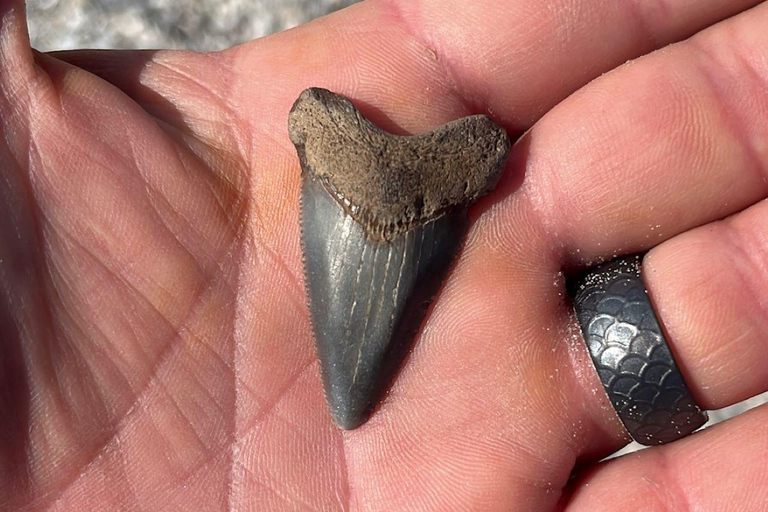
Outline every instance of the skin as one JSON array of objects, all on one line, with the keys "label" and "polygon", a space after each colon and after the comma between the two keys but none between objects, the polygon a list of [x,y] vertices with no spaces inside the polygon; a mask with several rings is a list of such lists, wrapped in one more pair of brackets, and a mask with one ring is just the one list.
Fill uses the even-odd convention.
[{"label": "skin", "polygon": [[[42,56],[29,49],[21,1],[0,0],[0,241],[0,508],[4,510],[396,510],[400,511],[613,510],[762,510],[768,502],[768,409],[763,407],[678,442],[605,463],[596,462],[628,441],[599,387],[565,297],[561,270],[574,271],[616,254],[652,249],[645,260],[649,289],[690,386],[702,406],[716,409],[768,390],[768,123],[768,5],[754,0],[683,1],[527,0],[453,2],[434,0],[371,0],[312,24],[219,53],[161,52],[77,52]],[[334,428],[324,403],[304,298],[298,232],[299,164],[286,129],[287,112],[301,90],[309,86],[326,87],[353,99],[373,121],[390,131],[415,134],[468,114],[489,113],[513,135],[522,133],[498,189],[474,207],[468,241],[396,383],[371,421],[353,433]]]}]

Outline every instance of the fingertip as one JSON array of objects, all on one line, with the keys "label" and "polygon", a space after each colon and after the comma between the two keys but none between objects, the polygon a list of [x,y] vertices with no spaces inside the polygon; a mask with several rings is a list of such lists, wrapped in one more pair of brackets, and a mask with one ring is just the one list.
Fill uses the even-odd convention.
[{"label": "fingertip", "polygon": [[31,78],[34,72],[34,57],[30,45],[26,17],[25,1],[21,0],[0,0],[0,83],[7,84],[2,90],[13,89],[14,83],[18,86]]}]

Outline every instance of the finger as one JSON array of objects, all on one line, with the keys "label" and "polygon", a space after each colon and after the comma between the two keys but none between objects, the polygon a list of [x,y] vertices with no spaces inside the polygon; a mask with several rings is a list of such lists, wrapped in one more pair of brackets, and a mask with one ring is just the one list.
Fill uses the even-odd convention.
[{"label": "finger", "polygon": [[0,0],[0,61],[2,65],[0,73],[4,80],[13,78],[13,72],[22,69],[28,71],[32,62],[32,56],[27,29],[25,4],[24,0]]},{"label": "finger", "polygon": [[566,259],[583,262],[648,248],[676,234],[743,209],[768,195],[768,128],[764,121],[768,113],[768,64],[763,56],[768,43],[768,4],[762,5],[710,28],[690,40],[639,59],[599,79],[554,110],[534,128],[525,144],[518,145],[516,158],[527,166],[527,181],[523,200],[530,201],[550,230],[559,236]]},{"label": "finger", "polygon": [[[515,133],[526,129],[547,110],[593,78],[624,61],[681,38],[758,3],[757,0],[719,1],[696,7],[683,0],[664,0],[665,9],[651,9],[641,2],[578,0],[558,0],[545,9],[535,0],[465,3],[422,1],[376,0],[359,4],[295,32],[284,33],[231,51],[233,67],[243,77],[234,100],[243,113],[259,120],[268,135],[285,132],[285,113],[302,89],[310,85],[327,87],[353,97],[374,120],[395,131],[419,132],[456,117],[476,112],[490,112]],[[268,86],[270,95],[261,93]],[[645,27],[627,31],[626,27]]]},{"label": "finger", "polygon": [[[760,53],[768,43],[763,27],[768,19],[768,4],[707,30],[692,40],[642,59],[599,80],[549,114],[532,130],[528,145],[518,145],[517,151],[528,151],[527,187],[516,201],[532,203],[551,232],[558,234],[567,259],[583,262],[647,248],[688,229],[745,208],[766,196],[766,167],[768,155],[760,141],[768,138],[763,120],[768,111],[763,81],[768,72]],[[691,251],[701,250],[703,227],[695,236],[699,243],[691,246],[683,238],[648,258],[649,269],[659,266],[663,270],[647,272],[649,291],[658,302],[661,321],[671,323],[670,342],[695,396],[707,407],[722,407],[766,389],[766,372],[756,371],[765,358],[762,300],[753,299],[749,306],[724,302],[753,288],[732,278],[727,286],[727,258],[735,249],[724,248],[718,257],[712,248],[697,262],[680,258],[681,246],[692,259]],[[602,455],[618,447],[617,440],[599,442],[602,432],[620,433],[622,429],[601,393],[585,404],[587,414],[599,426],[592,437],[594,454]],[[703,286],[699,301],[688,299],[694,288],[682,284],[697,272],[711,276],[718,271],[724,287],[720,300],[715,287]],[[586,391],[598,384],[590,362],[576,358],[573,367],[590,369],[580,377]],[[744,237],[747,250],[762,254],[766,251],[759,237]],[[699,311],[696,321],[717,310],[698,331],[693,331],[692,311]],[[760,267],[752,269],[749,279],[765,282]],[[729,245],[724,239],[711,237],[708,243]],[[680,264],[672,267],[672,250]],[[609,112],[599,108],[612,101]],[[738,219],[761,215],[753,212]],[[678,265],[687,265],[685,274]]]},{"label": "finger", "polygon": [[[0,108],[9,113],[4,116],[8,123],[23,123],[23,116],[19,116],[12,106],[18,103],[23,103],[29,92],[27,86],[35,75],[33,54],[30,47],[26,21],[25,1],[21,0],[0,0]],[[4,133],[12,130],[0,123],[0,129]]]},{"label": "finger", "polygon": [[[667,334],[667,340],[689,388],[698,404],[706,409],[719,409],[768,391],[768,316],[765,305],[768,301],[768,270],[765,263],[768,259],[768,199],[724,220],[712,223],[674,237],[653,249],[643,261],[644,280],[658,316]],[[592,395],[588,390],[602,388],[590,360],[586,357],[576,357],[573,364],[577,371],[574,395],[586,397],[582,402],[587,422],[597,426],[583,438],[582,459],[593,460],[616,450],[622,443],[623,428],[601,389]],[[576,335],[582,353],[586,352],[583,339]]]},{"label": "finger", "polygon": [[653,249],[645,259],[645,280],[687,381],[699,403],[707,409],[722,408],[768,390],[768,274],[768,201],[764,201],[721,222],[717,222],[680,235]]},{"label": "finger", "polygon": [[669,510],[765,510],[768,505],[768,473],[764,467],[768,456],[768,432],[765,426],[768,419],[768,407],[762,406],[755,410],[677,442],[643,451],[600,464],[573,484],[571,497],[565,509],[569,512],[587,511],[592,512],[622,510],[664,511]]},{"label": "finger", "polygon": [[436,55],[438,70],[451,88],[473,110],[488,110],[508,119],[516,128],[526,128],[558,102],[593,78],[629,59],[685,38],[706,27],[759,3],[752,1],[698,3],[676,0],[664,0],[660,2],[572,0],[557,0],[544,6],[535,0],[518,0],[510,2],[478,2],[460,3],[437,0],[390,0],[394,15],[400,18],[405,29],[415,41]]},{"label": "finger", "polygon": [[[243,109],[253,105],[284,128],[284,112],[307,83],[303,77],[311,69],[313,85],[325,85],[365,103],[374,103],[385,112],[393,111],[392,128],[419,131],[457,115],[488,110],[501,118],[515,131],[523,131],[551,107],[585,83],[622,62],[688,36],[705,27],[757,4],[759,0],[719,0],[695,6],[684,0],[666,0],[653,6],[635,1],[558,0],[544,9],[534,0],[519,0],[504,3],[483,1],[461,4],[432,1],[376,0],[357,5],[301,29],[235,48],[233,64],[243,77],[238,103]],[[88,69],[139,97],[146,92],[133,81],[125,81],[121,62],[133,67],[137,58],[135,52],[110,53],[111,63],[105,63],[104,55],[93,51],[56,53],[58,57]],[[253,101],[263,89],[272,89],[271,97]],[[277,108],[262,108],[268,98]],[[154,71],[163,74],[168,72],[157,66]]]},{"label": "finger", "polygon": [[[573,321],[562,302],[535,302],[538,296],[552,297],[553,272],[549,274],[550,286],[547,290],[545,270],[537,277],[523,261],[541,261],[551,256],[552,234],[561,236],[562,249],[582,252],[572,258],[582,260],[609,257],[616,252],[642,249],[664,239],[656,236],[655,226],[662,223],[664,237],[744,208],[765,196],[766,186],[756,166],[764,157],[752,158],[737,136],[726,130],[725,117],[708,102],[696,99],[701,76],[691,72],[690,63],[705,48],[726,47],[755,60],[753,68],[759,71],[764,26],[768,8],[762,7],[712,28],[696,38],[695,43],[685,43],[646,57],[595,82],[548,114],[516,148],[513,165],[527,164],[526,180],[521,193],[497,205],[480,223],[476,237],[482,241],[474,255],[471,238],[466,262],[484,270],[482,291],[494,288],[492,282],[516,282],[516,292],[527,296],[528,305],[508,299],[497,301],[498,308],[486,308],[497,315],[516,320],[518,331],[532,328],[522,312],[527,310],[536,318],[559,317],[562,327],[546,327],[556,334],[525,337],[519,345],[537,344],[542,353],[550,346],[554,354],[547,360],[532,347],[517,347],[532,374],[525,373],[530,382],[561,367],[562,340]],[[580,336],[568,336],[573,380],[559,383],[565,387],[560,403],[570,411],[559,419],[565,422],[564,435],[576,435],[576,447],[558,447],[580,458],[600,457],[619,447],[626,436],[601,388]],[[766,129],[759,124],[768,110],[750,71],[738,68],[725,77],[741,87],[729,115],[739,115],[745,133],[755,133],[758,141]],[[522,230],[523,225],[534,225],[543,220],[546,243]],[[659,122],[657,112],[676,112]],[[668,69],[678,70],[669,78],[663,78]],[[678,126],[680,115],[693,113]],[[642,151],[632,144],[638,141],[648,150]],[[521,250],[519,240],[524,240],[527,247]],[[547,413],[536,410],[539,418]],[[730,37],[740,43],[728,43]]]}]

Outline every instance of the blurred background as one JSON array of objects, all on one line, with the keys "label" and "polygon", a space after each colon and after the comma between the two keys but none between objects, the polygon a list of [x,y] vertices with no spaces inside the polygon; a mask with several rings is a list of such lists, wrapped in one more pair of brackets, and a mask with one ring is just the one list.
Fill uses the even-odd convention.
[{"label": "blurred background", "polygon": [[[33,47],[41,51],[87,48],[118,49],[135,48],[165,48],[209,51],[219,50],[281,30],[289,28],[355,3],[361,0],[27,0],[30,35]],[[710,411],[710,425],[768,401],[768,393],[720,411]],[[641,446],[633,442],[615,455],[637,450]]]},{"label": "blurred background", "polygon": [[284,29],[289,28],[352,4],[360,0],[27,0],[31,46],[41,51],[83,48],[123,49],[128,48],[164,48],[202,50],[219,50]]}]

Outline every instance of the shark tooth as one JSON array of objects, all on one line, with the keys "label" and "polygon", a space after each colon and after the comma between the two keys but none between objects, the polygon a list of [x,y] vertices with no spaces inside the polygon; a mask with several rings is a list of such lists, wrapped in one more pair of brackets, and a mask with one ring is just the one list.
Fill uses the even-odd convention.
[{"label": "shark tooth", "polygon": [[330,413],[339,428],[353,429],[363,424],[392,381],[425,318],[426,311],[446,277],[464,241],[468,225],[467,208],[494,188],[502,172],[511,145],[506,132],[486,116],[478,115],[457,120],[428,133],[407,137],[389,134],[368,121],[348,99],[323,89],[314,88],[304,91],[294,105],[289,116],[289,133],[299,155],[302,171],[301,210],[301,234],[306,287],[314,336]]}]

